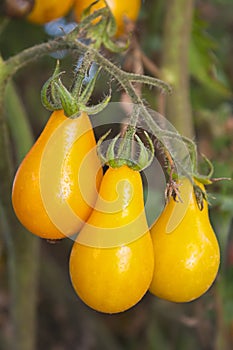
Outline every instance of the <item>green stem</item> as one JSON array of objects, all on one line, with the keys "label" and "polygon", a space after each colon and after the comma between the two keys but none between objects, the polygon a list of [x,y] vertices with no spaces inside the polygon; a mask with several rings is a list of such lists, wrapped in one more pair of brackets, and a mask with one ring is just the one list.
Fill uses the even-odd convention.
[{"label": "green stem", "polygon": [[[138,95],[131,82],[131,77],[134,82],[135,80],[135,75],[123,71],[103,56],[96,50],[81,42],[76,40],[70,40],[70,38],[73,38],[73,33],[67,35],[48,42],[49,43],[44,43],[25,50],[14,56],[10,58],[5,62],[7,69],[5,69],[5,79],[9,78],[14,74],[21,68],[30,62],[49,53],[62,49],[77,51],[81,53],[90,52],[93,60],[102,67],[121,84],[122,87],[130,97],[133,103],[137,104],[142,110],[145,117],[146,122],[153,132],[158,133],[164,135],[165,131],[160,128],[155,122],[146,108],[143,103],[142,99]],[[147,78],[152,79],[151,77],[142,76],[143,80],[146,80]],[[165,89],[166,83],[163,83],[163,89]],[[156,83],[157,85],[157,81],[155,78]]]},{"label": "green stem", "polygon": [[19,164],[33,143],[34,139],[32,133],[30,125],[26,117],[24,108],[22,103],[17,93],[14,83],[10,81],[6,86],[5,103],[6,114],[7,118],[7,122],[11,131],[12,137],[14,141],[14,145],[17,152],[17,161]]},{"label": "green stem", "polygon": [[77,71],[76,76],[75,76],[73,85],[71,89],[72,95],[74,97],[79,97],[81,94],[82,87],[83,85],[83,81],[90,67],[91,63],[91,56],[89,52],[90,51],[87,51],[82,58],[81,64]]},{"label": "green stem", "polygon": [[158,79],[147,76],[128,73],[123,71],[103,56],[97,51],[89,46],[79,41],[73,36],[75,32],[77,36],[79,31],[75,30],[65,36],[59,37],[46,43],[43,43],[24,50],[14,56],[9,58],[5,63],[5,70],[4,68],[5,79],[7,79],[16,73],[20,69],[25,66],[29,63],[41,57],[53,52],[63,49],[78,51],[80,53],[84,54],[89,51],[92,57],[98,64],[109,72],[113,76],[118,80],[124,89],[129,88],[129,94],[130,92],[130,84],[132,87],[131,81],[133,82],[137,81],[138,82],[142,81],[144,83],[156,86],[164,90],[169,92],[171,91],[169,85],[162,81]]},{"label": "green stem", "polygon": [[[137,93],[132,83],[139,80],[138,74],[135,81],[135,75],[123,71],[103,56],[97,51],[88,45],[74,39],[75,29],[74,32],[62,37],[57,38],[54,40],[29,48],[10,58],[6,62],[5,79],[8,78],[25,65],[35,59],[43,56],[49,53],[62,49],[72,50],[84,54],[90,52],[92,59],[118,81],[122,87],[130,97],[133,103],[137,105],[141,112],[150,131],[159,139],[163,142],[163,137],[172,137],[177,139],[181,139],[181,137],[178,133],[161,129],[150,114],[139,95]],[[147,83],[151,84],[154,80],[154,85],[161,87],[164,91],[166,87],[169,92],[169,86],[165,83],[147,76],[141,76],[144,83],[149,79]]]},{"label": "green stem", "polygon": [[192,17],[194,4],[194,0],[169,0],[167,3],[164,33],[163,49],[162,78],[173,86],[173,94],[167,97],[166,113],[167,117],[180,133],[184,134],[191,138],[194,136],[194,132],[191,109],[189,91],[190,93],[189,82],[188,58],[190,38],[192,25]]},{"label": "green stem", "polygon": [[62,49],[67,49],[68,51],[70,44],[68,34],[67,36],[58,38],[49,42],[40,44],[24,50],[14,56],[10,57],[6,62],[5,60],[5,67],[6,67],[4,72],[5,76],[5,79],[7,79],[14,75],[17,71],[25,66],[29,63],[34,61],[44,56]]}]

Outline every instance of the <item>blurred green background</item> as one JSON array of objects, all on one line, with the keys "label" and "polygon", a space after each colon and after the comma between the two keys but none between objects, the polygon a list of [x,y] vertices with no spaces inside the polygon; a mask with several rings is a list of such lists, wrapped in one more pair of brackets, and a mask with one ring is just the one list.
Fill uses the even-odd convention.
[{"label": "blurred green background", "polygon": [[[68,262],[72,241],[67,239],[56,244],[50,244],[37,238],[26,232],[14,232],[18,240],[27,253],[16,261],[16,266],[22,264],[24,270],[15,271],[16,278],[20,273],[22,284],[28,279],[28,287],[18,299],[16,291],[11,297],[10,289],[14,283],[9,284],[9,275],[8,262],[11,257],[8,253],[8,243],[4,243],[4,217],[1,217],[0,256],[0,349],[13,349],[10,344],[12,338],[21,339],[23,345],[17,347],[22,350],[37,349],[66,350],[113,349],[184,350],[233,350],[233,191],[232,180],[216,182],[208,188],[211,203],[210,210],[211,221],[220,242],[222,258],[220,271],[217,280],[208,292],[198,300],[185,304],[176,304],[161,300],[147,294],[140,303],[128,311],[117,315],[104,315],[90,309],[78,299],[70,283],[68,271]],[[194,1],[189,45],[187,49],[189,86],[187,92],[190,97],[191,111],[191,127],[194,131],[192,136],[197,142],[199,152],[205,154],[215,165],[214,177],[233,177],[233,102],[232,98],[233,76],[233,5],[231,0]],[[40,89],[52,73],[55,65],[55,57],[48,56],[32,63],[15,75],[14,84],[8,88],[5,101],[7,121],[10,132],[10,145],[14,163],[14,172],[31,144],[30,137],[20,138],[20,127],[35,140],[43,128],[49,116],[49,112],[45,110],[40,101]],[[185,14],[187,9],[182,1],[144,0],[136,29],[136,36],[141,49],[158,70],[162,69],[165,61],[167,46],[166,39],[165,20],[170,6],[177,6],[176,16],[170,24],[175,32],[176,25]],[[52,33],[50,29],[28,23],[24,20],[10,20],[0,37],[1,56],[5,59],[30,46],[46,41]],[[153,109],[162,111],[161,100],[156,90],[143,89],[143,96]],[[74,70],[78,55],[69,55],[62,58],[62,68],[68,72]],[[102,79],[99,83],[95,93],[96,102],[106,93],[106,82]],[[15,333],[11,322],[21,314],[20,324],[23,329]],[[119,101],[122,93],[117,87],[113,91],[113,101]],[[23,308],[27,309],[29,303],[34,303],[37,315],[33,315],[33,307],[22,316]],[[110,58],[115,62],[125,64],[127,56]],[[17,300],[23,300],[25,305],[15,312],[15,304]],[[34,280],[29,278],[26,270],[33,267]],[[146,74],[152,74],[147,63],[145,70]],[[179,131],[185,134],[187,129],[179,127]],[[171,117],[171,121],[176,127],[176,119]],[[26,119],[21,120],[19,116],[22,112]],[[68,24],[72,19],[72,13],[67,19]],[[173,47],[174,42],[170,42],[168,47]],[[5,196],[11,196],[8,191]]]}]

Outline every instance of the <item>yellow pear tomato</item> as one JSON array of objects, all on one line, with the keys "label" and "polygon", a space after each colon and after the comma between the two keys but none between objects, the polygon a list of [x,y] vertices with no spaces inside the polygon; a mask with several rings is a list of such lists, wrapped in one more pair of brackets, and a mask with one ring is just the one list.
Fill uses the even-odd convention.
[{"label": "yellow pear tomato", "polygon": [[141,178],[139,173],[125,166],[113,169],[109,168],[103,178],[95,207],[91,215],[81,231],[72,249],[70,259],[70,275],[75,291],[88,306],[98,311],[106,313],[117,313],[128,309],[138,303],[148,289],[152,278],[154,262],[152,243],[145,216]]},{"label": "yellow pear tomato", "polygon": [[[117,25],[117,31],[116,36],[121,36],[124,32],[124,26],[125,28],[124,19],[125,17],[132,21],[136,21],[138,17],[141,5],[141,0],[131,0],[127,1],[117,0],[105,0],[110,9],[116,21]],[[74,11],[76,19],[79,22],[81,18],[83,11],[95,1],[92,0],[75,0],[74,7]],[[91,13],[106,6],[105,1],[101,0],[91,7]]]},{"label": "yellow pear tomato", "polygon": [[74,0],[64,0],[66,1],[52,0],[47,1],[45,0],[35,0],[35,3],[33,8],[27,18],[29,21],[38,24],[44,24],[51,21],[64,16],[68,13],[73,4]]},{"label": "yellow pear tomato", "polygon": [[76,119],[71,119],[66,117],[63,110],[53,112],[40,136],[23,160],[16,173],[13,185],[12,194],[12,201],[14,210],[19,220],[29,231],[43,238],[50,239],[60,239],[78,232],[90,214],[97,197],[97,193],[102,177],[102,169],[95,150],[96,143],[90,120],[86,113],[81,113]]},{"label": "yellow pear tomato", "polygon": [[[177,202],[171,197],[162,213],[153,226],[151,232],[154,250],[155,266],[152,282],[150,286],[150,292],[159,297],[174,302],[188,302],[199,297],[208,290],[214,281],[218,271],[220,260],[220,255],[218,242],[209,220],[208,211],[208,203],[204,199],[204,208],[200,210],[191,184],[188,179],[182,179],[180,185],[180,196],[182,201]],[[179,213],[183,207],[186,211],[179,222],[173,222],[174,227],[171,231],[171,218],[174,213]],[[199,183],[196,184],[204,191],[204,186]],[[170,223],[170,229],[167,228]]]}]

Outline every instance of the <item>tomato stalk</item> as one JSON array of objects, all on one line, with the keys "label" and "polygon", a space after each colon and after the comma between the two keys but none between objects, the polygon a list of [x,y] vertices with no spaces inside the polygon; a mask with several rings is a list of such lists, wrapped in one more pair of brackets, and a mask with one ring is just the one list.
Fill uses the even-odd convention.
[{"label": "tomato stalk", "polygon": [[167,1],[163,41],[164,43],[161,72],[161,77],[172,84],[174,88],[173,94],[167,98],[166,105],[166,113],[169,119],[179,132],[191,138],[194,136],[194,131],[189,92],[189,69],[188,65],[189,51],[189,46],[192,27],[192,18],[194,6],[194,0],[188,0],[172,1]]},{"label": "tomato stalk", "polygon": [[81,59],[81,63],[79,68],[77,70],[74,78],[73,83],[71,87],[71,92],[73,96],[77,96],[77,97],[81,95],[82,88],[83,86],[83,82],[90,68],[92,59],[91,58],[91,54],[88,50],[80,59]]},{"label": "tomato stalk", "polygon": [[[82,33],[82,24],[81,24],[70,33],[62,37],[59,37],[46,43],[41,44],[25,50],[18,54],[8,59],[5,63],[6,70],[5,75],[7,80],[8,79],[25,65],[36,58],[42,57],[46,54],[62,49],[74,51],[78,51],[82,54],[89,53],[92,61],[95,61],[102,69],[106,71],[115,79],[116,79],[128,95],[133,103],[136,105],[147,126],[149,131],[164,145],[164,138],[169,139],[175,139],[179,142],[183,142],[187,147],[187,154],[190,148],[192,149],[191,153],[192,155],[191,159],[195,164],[196,154],[196,148],[194,143],[188,138],[180,135],[177,132],[163,129],[157,124],[144,104],[133,85],[136,82],[158,87],[164,92],[171,92],[170,86],[163,81],[145,75],[141,75],[125,72],[111,62],[91,46],[77,40],[77,37]],[[192,179],[193,173],[193,169],[189,170],[183,167],[182,160],[176,152],[168,147],[168,150],[173,160],[177,165],[183,175]],[[86,111],[90,114],[90,109]]]}]

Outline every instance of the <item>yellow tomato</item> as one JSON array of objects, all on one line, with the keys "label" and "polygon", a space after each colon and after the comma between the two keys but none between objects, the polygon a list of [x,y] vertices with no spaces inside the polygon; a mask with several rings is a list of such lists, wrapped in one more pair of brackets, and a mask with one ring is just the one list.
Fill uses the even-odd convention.
[{"label": "yellow tomato", "polygon": [[35,0],[35,4],[32,10],[28,16],[27,19],[32,22],[38,24],[44,24],[51,21],[64,16],[67,14],[73,4],[74,0],[67,0],[63,1],[53,0],[45,1],[47,0]]},{"label": "yellow tomato", "polygon": [[100,184],[102,176],[102,169],[95,150],[96,142],[90,121],[87,114],[83,113],[75,119],[67,118],[62,110],[53,112],[47,124],[36,142],[26,156],[19,167],[14,180],[12,192],[12,201],[15,213],[20,221],[29,231],[43,238],[50,239],[59,239],[78,232],[90,214],[97,197],[97,190]]},{"label": "yellow tomato", "polygon": [[148,289],[152,278],[154,263],[152,243],[147,224],[144,209],[142,185],[140,174],[123,165],[121,168],[115,169],[109,168],[103,178],[95,207],[91,215],[81,231],[72,249],[70,259],[70,275],[75,291],[84,302],[93,309],[106,313],[114,313],[121,312],[133,306],[141,299]]},{"label": "yellow tomato", "polygon": [[[110,9],[116,21],[117,25],[117,31],[116,36],[121,36],[124,32],[124,26],[125,28],[124,19],[125,17],[132,21],[136,21],[138,17],[141,5],[141,0],[131,0],[127,1],[117,0],[105,0]],[[76,20],[80,21],[83,11],[95,1],[92,0],[75,0],[74,9]],[[99,2],[92,7],[91,12],[93,12],[106,6],[104,0],[100,0]]]},{"label": "yellow tomato", "polygon": [[[155,265],[154,274],[150,288],[150,292],[159,297],[174,302],[187,302],[196,299],[209,289],[216,277],[218,271],[220,259],[219,246],[215,235],[210,223],[208,213],[208,204],[204,200],[204,207],[202,211],[198,207],[194,192],[192,189],[189,194],[190,184],[189,179],[182,179],[180,189],[180,195],[183,202],[176,202],[171,198],[160,216],[152,228],[151,231],[154,249]],[[183,206],[187,209],[182,219],[171,232],[167,232],[168,223],[174,210],[178,211]],[[204,190],[203,184],[197,184]]]}]

